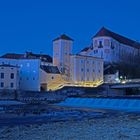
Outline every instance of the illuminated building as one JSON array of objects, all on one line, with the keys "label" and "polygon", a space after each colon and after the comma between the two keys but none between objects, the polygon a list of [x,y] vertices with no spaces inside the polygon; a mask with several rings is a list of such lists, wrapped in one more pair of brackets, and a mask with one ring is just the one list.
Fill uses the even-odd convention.
[{"label": "illuminated building", "polygon": [[121,63],[130,64],[138,64],[140,61],[140,43],[127,38],[111,31],[103,27],[104,28],[101,28],[97,34],[95,34],[92,40],[92,44],[91,46],[86,48],[80,52],[81,55],[85,55],[90,56],[99,57],[104,59],[104,63],[107,64],[113,63],[117,64]]},{"label": "illuminated building", "polygon": [[[66,83],[65,84],[65,85],[89,87],[93,87],[98,85],[102,83],[103,81],[103,59],[90,56],[78,55],[72,55],[73,40],[69,37],[65,35],[62,35],[54,40],[53,41],[53,65],[57,66],[59,69],[62,75],[63,75],[67,78],[63,79],[68,82]],[[67,84],[68,83],[70,84]]]}]

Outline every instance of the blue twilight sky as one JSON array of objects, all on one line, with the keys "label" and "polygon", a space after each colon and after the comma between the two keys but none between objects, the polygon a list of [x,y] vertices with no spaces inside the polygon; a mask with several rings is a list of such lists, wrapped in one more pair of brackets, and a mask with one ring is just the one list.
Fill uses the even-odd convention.
[{"label": "blue twilight sky", "polygon": [[0,0],[0,55],[9,52],[19,53],[23,53],[26,51],[32,51],[36,53],[46,53],[52,55],[52,40],[57,37],[61,34],[65,33],[75,40],[74,43],[74,47],[73,51],[77,52],[91,43],[91,37],[103,26],[104,26],[113,31],[121,34],[132,39],[140,40],[140,0]]}]

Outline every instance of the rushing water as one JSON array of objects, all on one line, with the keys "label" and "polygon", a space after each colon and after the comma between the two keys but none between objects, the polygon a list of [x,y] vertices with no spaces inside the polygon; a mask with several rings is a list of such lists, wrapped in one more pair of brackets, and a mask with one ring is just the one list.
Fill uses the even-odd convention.
[{"label": "rushing water", "polygon": [[57,104],[57,105],[61,106],[76,107],[88,108],[99,109],[103,109],[120,110],[132,112],[140,112],[140,99],[130,99],[132,98],[127,99],[121,98],[123,99],[106,98],[67,98],[66,100],[62,102]]}]

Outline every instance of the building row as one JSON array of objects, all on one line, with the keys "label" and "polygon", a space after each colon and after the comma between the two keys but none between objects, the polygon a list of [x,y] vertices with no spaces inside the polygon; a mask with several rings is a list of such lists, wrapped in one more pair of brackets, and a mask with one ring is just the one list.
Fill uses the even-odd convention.
[{"label": "building row", "polygon": [[[53,60],[49,55],[39,54],[34,54],[31,52],[27,52],[24,54],[11,54],[9,53],[2,56],[1,55],[0,62],[0,89],[3,90],[11,89],[16,90],[39,91],[57,90],[65,86],[71,86],[90,87],[94,87],[102,83],[103,81],[103,59],[89,56],[86,56],[78,54],[76,55],[72,54],[73,40],[67,36],[65,35],[61,35],[61,36],[53,41]],[[10,75],[15,75],[12,79]]]},{"label": "building row", "polygon": [[24,54],[12,54],[8,53],[0,57],[0,90],[9,89],[18,90],[39,91],[56,90],[61,88],[65,86],[93,87],[95,87],[103,83],[103,81],[108,82],[116,82],[116,78],[118,80],[119,76],[119,72],[114,70],[109,66],[112,64],[118,64],[122,63],[123,64],[138,65],[140,61],[140,43],[137,42],[115,33],[103,27],[95,35],[92,39],[91,46],[83,49],[77,54],[73,54],[72,49],[73,51],[73,39],[64,34],[53,40],[53,59],[51,56],[44,54],[35,54],[31,52],[27,52]]}]

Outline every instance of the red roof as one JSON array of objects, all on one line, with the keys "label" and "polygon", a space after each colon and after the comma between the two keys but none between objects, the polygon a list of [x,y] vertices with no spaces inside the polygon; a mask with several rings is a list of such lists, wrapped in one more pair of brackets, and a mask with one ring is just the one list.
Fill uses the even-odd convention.
[{"label": "red roof", "polygon": [[0,57],[2,58],[15,59],[19,59],[24,58],[24,54],[18,54],[12,53],[8,53]]},{"label": "red roof", "polygon": [[94,37],[98,37],[105,36],[111,37],[119,42],[123,44],[128,45],[132,47],[140,49],[140,43],[133,40],[127,38],[123,36],[113,32],[109,30],[104,27],[102,27],[96,34]]},{"label": "red roof", "polygon": [[8,53],[0,57],[1,58],[16,59],[42,59],[40,60],[44,62],[48,62],[52,63],[52,57],[48,55],[44,54],[35,54],[31,52],[26,52],[26,54],[22,54]]}]

